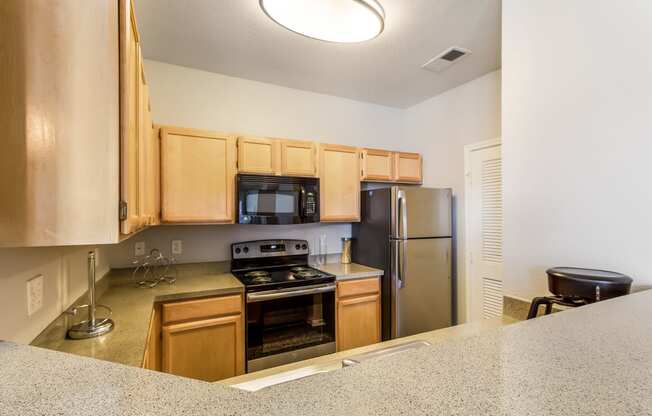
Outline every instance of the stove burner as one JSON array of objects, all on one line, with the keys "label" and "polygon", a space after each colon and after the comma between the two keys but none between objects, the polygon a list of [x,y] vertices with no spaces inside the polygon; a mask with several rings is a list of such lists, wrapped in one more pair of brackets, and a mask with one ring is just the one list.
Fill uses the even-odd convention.
[{"label": "stove burner", "polygon": [[253,271],[245,274],[245,277],[251,279],[252,282],[257,283],[267,283],[272,281],[272,279],[269,272],[265,271]]},{"label": "stove burner", "polygon": [[308,267],[303,267],[299,266],[301,267],[294,267],[291,269],[290,270],[295,273],[299,272],[312,271],[312,269]]}]

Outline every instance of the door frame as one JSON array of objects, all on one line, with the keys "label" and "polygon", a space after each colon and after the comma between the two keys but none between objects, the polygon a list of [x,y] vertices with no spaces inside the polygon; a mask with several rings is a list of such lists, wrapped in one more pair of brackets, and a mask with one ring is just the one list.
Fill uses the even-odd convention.
[{"label": "door frame", "polygon": [[[466,323],[470,321],[471,311],[471,290],[472,278],[471,257],[469,254],[471,250],[470,237],[471,234],[469,218],[470,218],[470,198],[466,197],[470,195],[471,189],[470,179],[471,175],[471,154],[473,152],[502,145],[501,137],[464,145],[464,223],[464,259],[465,268],[463,280],[464,284],[465,318]],[[501,160],[502,158],[502,148],[501,150]]]}]

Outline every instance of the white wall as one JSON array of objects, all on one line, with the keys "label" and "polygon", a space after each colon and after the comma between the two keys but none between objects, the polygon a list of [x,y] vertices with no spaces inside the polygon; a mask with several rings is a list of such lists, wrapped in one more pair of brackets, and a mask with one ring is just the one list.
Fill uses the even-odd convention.
[{"label": "white wall", "polygon": [[501,107],[500,101],[501,75],[500,71],[495,71],[408,109],[405,115],[405,132],[404,139],[408,148],[422,153],[424,161],[424,186],[433,187],[452,187],[455,199],[457,250],[458,300],[459,322],[465,321],[464,282],[465,271],[464,259],[464,145],[494,138],[500,137],[501,133],[500,119]]},{"label": "white wall", "polygon": [[631,275],[639,286],[652,283],[651,247],[649,234],[652,229],[651,141],[652,99],[652,55],[648,52],[652,35],[652,4],[647,0],[616,2],[609,0],[504,0],[503,5],[503,131],[505,227],[505,289],[507,293],[524,298],[546,293],[545,268],[558,265],[577,266],[615,270]]},{"label": "white wall", "polygon": [[[72,247],[30,248],[0,249],[0,340],[9,340],[28,344],[51,322],[87,290],[87,253],[93,247]],[[44,289],[43,308],[31,316],[27,315],[27,296],[26,281],[40,274],[44,276]],[[104,247],[96,249],[96,278],[101,278],[108,270]]]}]

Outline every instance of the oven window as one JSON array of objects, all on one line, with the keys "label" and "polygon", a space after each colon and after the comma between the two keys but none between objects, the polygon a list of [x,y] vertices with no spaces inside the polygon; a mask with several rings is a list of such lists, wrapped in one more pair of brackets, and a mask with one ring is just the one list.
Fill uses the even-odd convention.
[{"label": "oven window", "polygon": [[319,294],[294,297],[247,304],[247,359],[251,360],[322,344],[335,342],[334,303],[334,293],[323,293]]},{"label": "oven window", "polygon": [[298,211],[298,195],[294,192],[270,191],[259,191],[257,192],[251,192],[247,193],[245,202],[246,212],[249,215],[261,215],[290,214],[295,215]]}]

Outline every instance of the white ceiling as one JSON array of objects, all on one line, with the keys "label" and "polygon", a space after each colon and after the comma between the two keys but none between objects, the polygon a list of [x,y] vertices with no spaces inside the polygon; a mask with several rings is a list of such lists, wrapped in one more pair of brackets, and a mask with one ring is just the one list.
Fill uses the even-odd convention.
[{"label": "white ceiling", "polygon": [[[386,12],[386,30],[376,39],[361,44],[335,44],[318,41],[295,34],[277,25],[262,12],[256,0],[139,0],[135,2],[144,56],[149,59],[305,90],[401,108],[408,107],[499,68],[500,64],[500,28],[501,0],[380,0]],[[421,65],[450,46],[469,48],[474,53],[438,75],[421,69]]]}]

